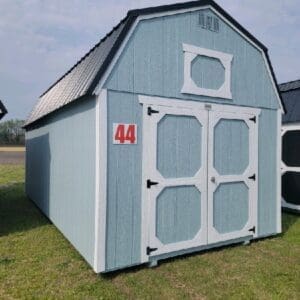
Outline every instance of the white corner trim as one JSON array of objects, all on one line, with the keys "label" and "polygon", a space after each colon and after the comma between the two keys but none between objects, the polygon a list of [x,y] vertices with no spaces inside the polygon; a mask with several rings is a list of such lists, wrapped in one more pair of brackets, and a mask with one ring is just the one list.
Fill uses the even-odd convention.
[{"label": "white corner trim", "polygon": [[237,28],[227,19],[217,11],[210,5],[205,6],[179,10],[153,14],[138,17],[128,33],[122,44],[113,59],[94,91],[97,95],[98,93],[103,87],[105,83],[117,62],[128,42],[139,22],[143,20],[151,19],[160,17],[165,16],[169,16],[177,14],[182,14],[188,12],[204,10],[209,8],[221,19],[241,36],[246,40],[253,46],[260,51],[263,57],[264,62],[274,90],[279,104],[281,109],[281,112],[284,113],[284,111],[279,93],[271,71],[270,66],[267,60],[264,50],[261,48]]},{"label": "white corner trim", "polygon": [[276,219],[277,233],[281,233],[282,231],[282,227],[281,208],[281,176],[282,178],[281,171],[282,150],[282,138],[281,133],[282,117],[281,112],[279,109],[277,112],[277,196],[276,207],[277,215]]},{"label": "white corner trim", "polygon": [[107,90],[102,89],[96,99],[96,104],[95,108],[96,112],[96,161],[95,188],[95,234],[94,257],[94,272],[99,273],[105,271],[106,228],[106,213],[107,201],[106,197],[107,189]]},{"label": "white corner trim", "polygon": [[[215,97],[228,99],[232,99],[231,86],[231,64],[233,57],[231,54],[226,53],[204,48],[203,48],[183,43],[184,59],[184,83],[182,88],[181,93],[189,94],[202,95],[211,97]],[[218,59],[223,66],[225,71],[225,75],[224,82],[220,88],[216,90],[214,89],[209,89],[198,87],[192,78],[192,61],[198,56],[203,56]]]}]

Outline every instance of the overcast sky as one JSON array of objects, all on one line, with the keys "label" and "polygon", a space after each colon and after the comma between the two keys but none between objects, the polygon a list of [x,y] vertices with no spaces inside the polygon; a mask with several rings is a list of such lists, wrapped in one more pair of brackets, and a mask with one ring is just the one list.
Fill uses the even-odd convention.
[{"label": "overcast sky", "polygon": [[[0,99],[3,100],[10,113],[4,119],[17,118],[26,118],[40,94],[65,72],[115,25],[124,17],[129,9],[173,3],[179,1],[161,0],[60,0],[0,0]],[[273,66],[279,83],[300,78],[300,0],[216,0],[222,7],[257,38],[268,47]]]}]

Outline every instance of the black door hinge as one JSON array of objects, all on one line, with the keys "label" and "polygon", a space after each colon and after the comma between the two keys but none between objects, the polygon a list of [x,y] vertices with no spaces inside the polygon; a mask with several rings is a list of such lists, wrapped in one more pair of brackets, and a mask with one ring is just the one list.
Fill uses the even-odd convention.
[{"label": "black door hinge", "polygon": [[149,179],[147,181],[147,188],[150,189],[152,185],[157,185],[158,183],[159,182],[154,182]]},{"label": "black door hinge", "polygon": [[254,225],[253,227],[249,229],[249,231],[255,233],[256,229],[256,227]]},{"label": "black door hinge", "polygon": [[248,120],[254,121],[252,122],[256,123],[256,116],[253,117]]},{"label": "black door hinge", "polygon": [[148,255],[152,254],[150,253],[157,250],[157,248],[152,248],[148,246],[146,249],[147,256]]},{"label": "black door hinge", "polygon": [[254,181],[256,180],[256,174],[251,175],[253,176],[247,177],[250,179]]},{"label": "black door hinge", "polygon": [[150,116],[155,113],[159,113],[159,111],[153,109],[149,106],[147,110],[147,114]]}]

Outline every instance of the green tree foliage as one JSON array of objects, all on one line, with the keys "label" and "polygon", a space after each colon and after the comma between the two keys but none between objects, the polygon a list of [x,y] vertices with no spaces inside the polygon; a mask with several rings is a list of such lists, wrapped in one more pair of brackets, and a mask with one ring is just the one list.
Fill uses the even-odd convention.
[{"label": "green tree foliage", "polygon": [[25,132],[23,128],[22,127],[24,124],[24,120],[13,119],[3,122],[0,123],[0,145],[24,145],[25,143]]}]

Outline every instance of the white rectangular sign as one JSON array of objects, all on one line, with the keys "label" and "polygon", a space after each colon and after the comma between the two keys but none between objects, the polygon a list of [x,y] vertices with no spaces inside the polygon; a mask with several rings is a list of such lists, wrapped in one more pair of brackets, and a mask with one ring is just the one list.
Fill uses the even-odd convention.
[{"label": "white rectangular sign", "polygon": [[137,144],[137,124],[131,124],[117,123],[113,123],[113,144]]}]

